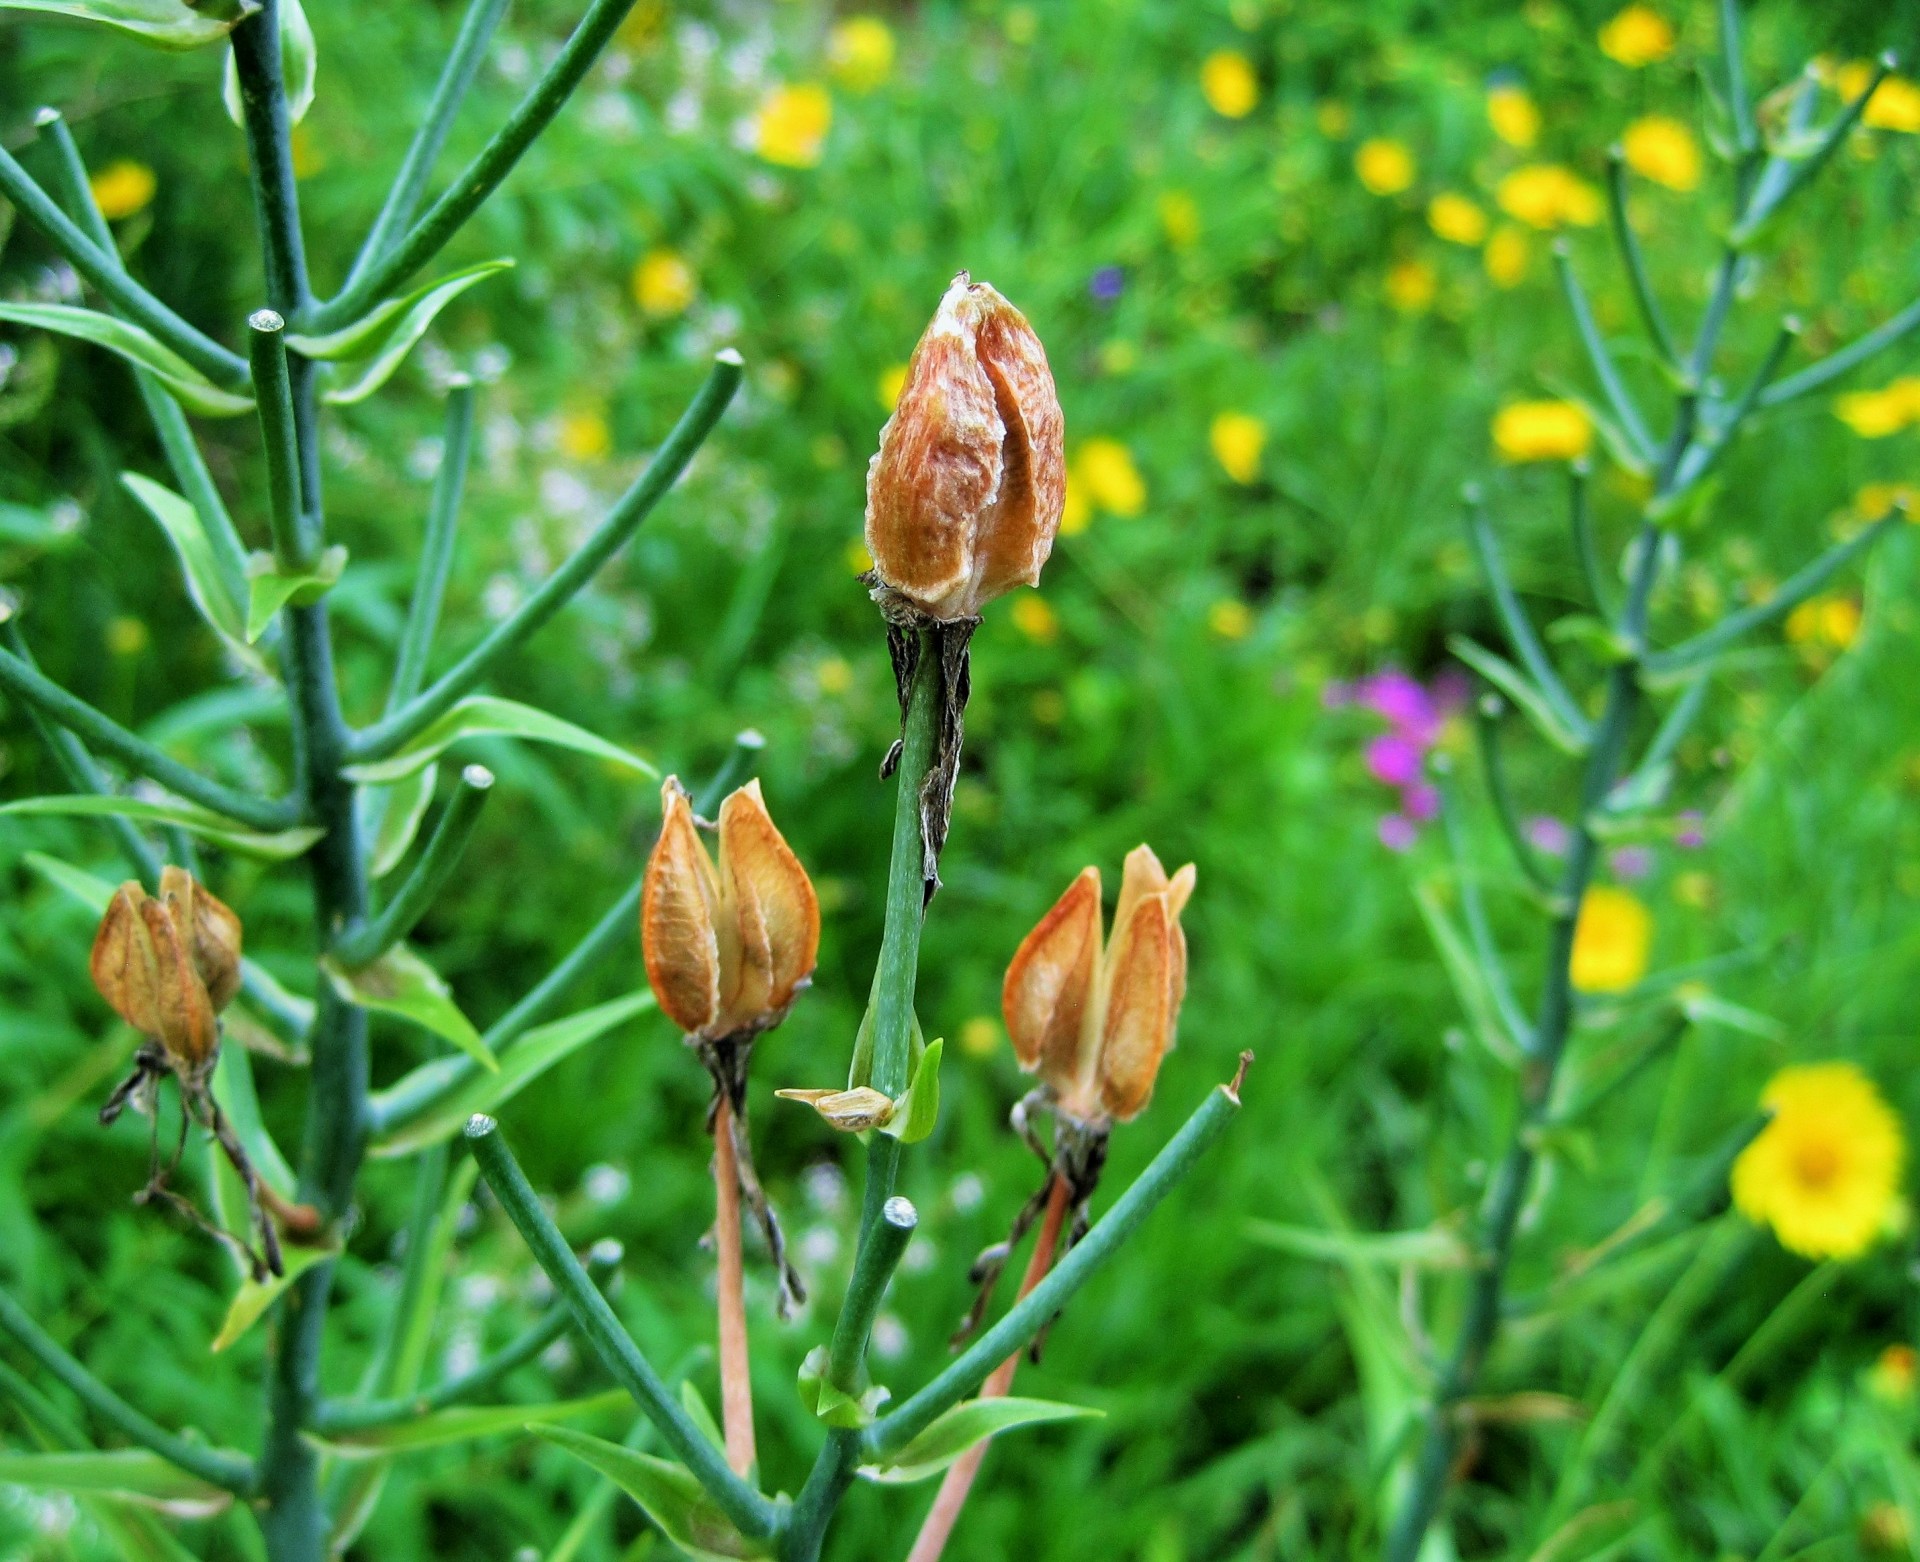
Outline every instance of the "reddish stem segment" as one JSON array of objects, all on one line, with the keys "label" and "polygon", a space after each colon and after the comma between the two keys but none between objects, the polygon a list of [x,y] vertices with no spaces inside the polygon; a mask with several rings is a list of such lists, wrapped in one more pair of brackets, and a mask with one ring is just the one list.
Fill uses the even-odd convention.
[{"label": "reddish stem segment", "polygon": [[713,1165],[716,1194],[715,1234],[718,1263],[718,1325],[723,1431],[728,1464],[736,1473],[746,1477],[756,1462],[747,1326],[744,1299],[739,1182],[733,1142],[730,1105],[722,1091],[715,1115]]},{"label": "reddish stem segment", "polygon": [[[907,1562],[938,1562],[990,1445],[990,1440],[977,1444],[947,1469],[935,1501],[920,1530]],[[1049,1271],[1068,1207],[1070,1191],[1067,1181],[1056,1173],[1051,1179],[1048,1201],[1035,1246],[1015,1301],[1030,1293]],[[1000,1363],[980,1389],[979,1398],[1005,1397],[1010,1392],[1022,1351],[1016,1350]]]}]

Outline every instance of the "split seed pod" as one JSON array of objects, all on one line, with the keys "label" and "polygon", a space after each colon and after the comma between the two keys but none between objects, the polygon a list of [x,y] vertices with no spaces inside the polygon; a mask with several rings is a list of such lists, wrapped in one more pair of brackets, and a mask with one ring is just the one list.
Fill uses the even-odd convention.
[{"label": "split seed pod", "polygon": [[718,868],[700,837],[687,791],[670,775],[662,788],[663,826],[645,873],[640,917],[644,964],[660,1008],[691,1039],[710,1042],[756,1034],[779,1024],[816,964],[819,934],[818,901],[807,874],[770,819],[757,780],[731,794],[720,808]]},{"label": "split seed pod", "polygon": [[160,1045],[174,1065],[186,1074],[205,1071],[218,1048],[217,1016],[239,991],[242,926],[236,915],[181,868],[163,868],[159,897],[150,897],[138,882],[128,881],[118,888],[101,922],[90,957],[90,972],[97,990],[124,1020]]},{"label": "split seed pod", "polygon": [[1039,1073],[1061,1111],[1084,1122],[1132,1119],[1147,1105],[1163,1055],[1172,1047],[1186,983],[1186,945],[1179,918],[1195,884],[1195,868],[1189,863],[1170,878],[1151,849],[1142,844],[1127,856],[1110,938],[1102,949],[1101,877],[1098,868],[1086,868],[1021,944],[1009,966],[1003,989],[1003,1017],[1022,1069]]},{"label": "split seed pod", "polygon": [[1059,526],[1065,496],[1064,421],[1042,344],[1025,317],[989,284],[973,283],[964,271],[955,278],[910,360],[903,390],[868,470],[865,537],[879,583],[923,613],[942,621],[974,617],[983,604],[1021,584],[1036,585]]}]

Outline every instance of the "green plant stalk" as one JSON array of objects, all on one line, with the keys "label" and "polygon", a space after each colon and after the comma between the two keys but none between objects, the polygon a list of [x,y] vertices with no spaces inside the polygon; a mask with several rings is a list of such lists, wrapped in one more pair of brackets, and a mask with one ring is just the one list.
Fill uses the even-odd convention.
[{"label": "green plant stalk", "polygon": [[257,1488],[257,1470],[251,1460],[170,1433],[115,1394],[40,1328],[9,1294],[0,1290],[0,1326],[52,1376],[84,1403],[88,1409],[132,1439],[198,1478],[241,1497],[251,1496]]},{"label": "green plant stalk", "polygon": [[457,525],[471,449],[475,396],[474,383],[463,374],[449,386],[440,468],[436,476],[424,533],[420,565],[400,643],[386,709],[389,714],[415,697],[423,684],[452,563]]},{"label": "green plant stalk", "polygon": [[269,497],[268,511],[276,564],[283,573],[306,572],[313,567],[316,553],[303,518],[295,416],[283,317],[270,310],[262,310],[249,317],[250,347],[256,406],[266,457]]},{"label": "green plant stalk", "polygon": [[564,105],[631,8],[635,0],[595,0],[558,55],[490,141],[416,224],[331,300],[302,316],[302,329],[314,334],[336,329],[358,317],[385,294],[400,285],[439,251],[492,193]]},{"label": "green plant stalk", "polygon": [[333,953],[343,965],[352,968],[368,964],[406,937],[431,907],[465,851],[494,782],[493,774],[478,764],[463,769],[457,788],[444,808],[415,867],[378,917],[348,929],[334,940]]},{"label": "green plant stalk", "polygon": [[1652,287],[1642,249],[1628,219],[1626,196],[1624,151],[1616,145],[1608,153],[1607,185],[1609,213],[1614,237],[1627,269],[1638,308],[1651,340],[1664,365],[1670,368],[1677,367],[1679,360],[1675,345]]},{"label": "green plant stalk", "polygon": [[434,1411],[473,1400],[494,1387],[511,1372],[537,1357],[567,1330],[572,1316],[563,1306],[554,1306],[506,1345],[467,1372],[416,1395],[370,1400],[323,1402],[316,1413],[315,1430],[324,1436],[370,1430],[416,1419]]},{"label": "green plant stalk", "polygon": [[829,1353],[828,1380],[842,1391],[858,1397],[871,1328],[891,1278],[910,1241],[919,1217],[911,1201],[896,1195],[884,1203],[880,1222],[862,1243],[833,1334]]},{"label": "green plant stalk", "polygon": [[1771,408],[1822,388],[1901,340],[1920,327],[1920,300],[1916,300],[1853,342],[1789,377],[1770,385],[1761,393],[1759,406]]},{"label": "green plant stalk", "polygon": [[768,1538],[780,1527],[777,1508],[730,1469],[724,1457],[689,1416],[629,1336],[544,1209],[492,1118],[477,1115],[467,1126],[466,1137],[486,1181],[569,1310],[580,1333],[612,1375],[650,1417],[661,1436],[742,1534],[754,1539]]},{"label": "green plant stalk", "polygon": [[[319,943],[367,914],[368,888],[350,785],[342,777],[348,731],[340,710],[326,605],[288,608],[282,660],[290,698],[297,786],[309,819],[327,832],[309,855]],[[318,1454],[307,1436],[319,1399],[319,1366],[334,1263],[325,1260],[302,1273],[278,1305],[268,1370],[267,1427],[260,1459],[263,1504],[259,1523],[273,1562],[325,1562],[329,1524],[318,1486]],[[279,51],[278,0],[267,0],[263,10],[234,29],[232,39],[270,306],[287,319],[300,318],[310,301],[291,155],[290,127]],[[333,1222],[348,1211],[367,1136],[368,1045],[366,1013],[341,1000],[331,983],[318,980],[305,1134],[300,1163],[300,1196]],[[288,364],[302,537],[316,555],[324,541],[313,365],[297,357]]]}]

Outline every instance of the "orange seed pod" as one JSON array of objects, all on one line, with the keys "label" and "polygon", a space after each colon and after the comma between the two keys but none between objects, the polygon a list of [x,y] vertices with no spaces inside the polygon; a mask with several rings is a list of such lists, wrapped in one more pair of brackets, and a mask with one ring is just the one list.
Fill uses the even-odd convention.
[{"label": "orange seed pod", "polygon": [[124,1020],[162,1047],[174,1065],[189,1074],[204,1070],[216,1054],[219,1040],[217,1016],[239,989],[242,928],[236,915],[181,868],[169,866],[163,870],[160,897],[150,897],[139,883],[130,880],[119,887],[103,917],[90,955],[90,973],[98,991]]}]

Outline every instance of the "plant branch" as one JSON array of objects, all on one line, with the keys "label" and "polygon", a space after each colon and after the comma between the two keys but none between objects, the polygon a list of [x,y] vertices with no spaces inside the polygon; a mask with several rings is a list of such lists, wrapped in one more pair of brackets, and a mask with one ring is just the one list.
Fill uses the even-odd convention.
[{"label": "plant branch", "polygon": [[1762,408],[1774,407],[1820,389],[1904,338],[1920,327],[1920,298],[1853,342],[1791,376],[1766,387],[1758,398]]},{"label": "plant branch", "polygon": [[1760,402],[1767,385],[1772,381],[1787,353],[1801,333],[1802,326],[1796,317],[1788,317],[1783,323],[1765,359],[1738,399],[1715,424],[1703,432],[1703,437],[1693,442],[1678,463],[1671,485],[1672,493],[1681,493],[1698,483],[1722,457]]},{"label": "plant branch", "polygon": [[1609,210],[1613,234],[1627,271],[1638,308],[1650,338],[1663,363],[1670,368],[1678,368],[1679,354],[1653,290],[1643,253],[1628,218],[1626,195],[1624,150],[1616,144],[1609,149],[1607,163],[1607,186]]},{"label": "plant branch", "polygon": [[488,1184],[572,1314],[577,1328],[610,1372],[646,1412],[665,1441],[741,1533],[752,1540],[774,1535],[779,1523],[774,1505],[733,1472],[722,1455],[688,1416],[622,1326],[606,1300],[592,1284],[525,1177],[493,1119],[477,1114],[467,1125],[466,1136]]},{"label": "plant branch", "polygon": [[441,459],[426,520],[420,563],[400,644],[386,708],[388,715],[415,697],[422,687],[452,564],[456,531],[471,450],[475,389],[472,380],[462,374],[449,385]]},{"label": "plant branch", "polygon": [[1512,799],[1499,740],[1498,719],[1505,707],[1498,694],[1484,693],[1474,702],[1475,726],[1483,772],[1490,798],[1512,854],[1528,880],[1541,892],[1551,892],[1553,884],[1532,846],[1527,840]]},{"label": "plant branch", "polygon": [[1469,535],[1510,646],[1529,673],[1543,698],[1549,702],[1562,725],[1577,735],[1589,730],[1588,719],[1575,703],[1541,643],[1516,594],[1504,566],[1478,484],[1472,484],[1463,492]]},{"label": "plant branch", "polygon": [[445,806],[416,865],[385,909],[375,919],[352,926],[335,939],[332,953],[349,969],[369,964],[406,937],[433,904],[463,854],[494,783],[493,774],[481,765],[465,766],[453,794]]},{"label": "plant branch", "polygon": [[1882,55],[1875,65],[1874,74],[1860,94],[1845,106],[1823,132],[1812,151],[1790,162],[1783,177],[1757,194],[1728,237],[1735,250],[1746,247],[1782,208],[1788,200],[1815,177],[1859,121],[1873,95],[1893,69],[1892,55]]},{"label": "plant branch", "polygon": [[126,1402],[41,1329],[8,1293],[0,1290],[0,1326],[49,1373],[97,1415],[133,1440],[198,1478],[242,1498],[251,1496],[258,1486],[255,1463],[241,1455],[212,1448],[170,1432]]},{"label": "plant branch", "polygon": [[718,1092],[714,1115],[712,1169],[716,1198],[714,1237],[717,1261],[717,1322],[723,1434],[727,1463],[737,1475],[749,1479],[757,1461],[753,1414],[751,1371],[742,1261],[739,1168],[734,1146],[731,1104],[725,1091]]},{"label": "plant branch", "polygon": [[862,1243],[830,1344],[827,1377],[834,1386],[856,1398],[861,1390],[865,1356],[873,1323],[887,1291],[888,1284],[917,1227],[918,1215],[913,1203],[904,1197],[894,1196],[884,1201],[880,1220],[870,1238]]},{"label": "plant branch", "polygon": [[267,465],[269,516],[276,566],[285,573],[310,571],[319,552],[304,521],[300,490],[300,464],[283,317],[272,310],[260,310],[248,317],[250,354],[255,386],[255,401]]},{"label": "plant branch", "polygon": [[1655,447],[1651,434],[1625,386],[1593,316],[1591,307],[1572,268],[1568,246],[1563,239],[1553,246],[1553,260],[1564,297],[1596,377],[1625,434],[1642,460],[1650,457]]},{"label": "plant branch", "polygon": [[[1235,1085],[1216,1087],[1111,1209],[1035,1288],[933,1380],[865,1431],[861,1440],[866,1454],[883,1458],[899,1451],[931,1422],[976,1389],[1000,1362],[1029,1343],[1164,1199],[1233,1121],[1241,1102]],[[1242,1054],[1242,1074],[1251,1056]]]},{"label": "plant branch", "polygon": [[496,188],[569,99],[635,0],[595,0],[550,66],[483,149],[416,223],[335,297],[301,321],[306,330],[317,333],[335,329],[356,318],[383,295],[402,284],[446,244]]},{"label": "plant branch", "polygon": [[731,348],[718,353],[711,373],[647,469],[582,546],[533,593],[522,606],[431,687],[352,739],[350,759],[362,762],[387,758],[480,682],[494,663],[545,625],[626,542],[673,485],[720,418],[744,374],[742,360]]}]

